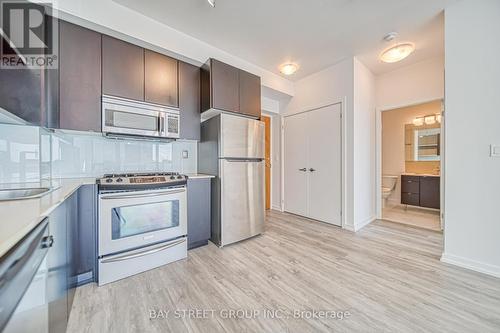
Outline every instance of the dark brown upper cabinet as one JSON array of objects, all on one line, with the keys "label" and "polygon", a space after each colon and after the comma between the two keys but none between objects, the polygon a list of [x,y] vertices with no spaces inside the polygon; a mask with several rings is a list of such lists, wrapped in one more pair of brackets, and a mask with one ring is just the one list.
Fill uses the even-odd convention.
[{"label": "dark brown upper cabinet", "polygon": [[140,47],[103,34],[102,39],[102,88],[103,94],[143,101],[144,97],[144,49]]},{"label": "dark brown upper cabinet", "polygon": [[261,86],[260,77],[242,70],[240,70],[239,77],[239,86],[240,113],[252,116],[260,119],[261,113]]},{"label": "dark brown upper cabinet", "polygon": [[144,58],[145,88],[145,101],[174,107],[179,107],[178,74],[178,62],[177,60],[150,50],[145,50]]},{"label": "dark brown upper cabinet", "polygon": [[179,97],[180,119],[181,126],[180,129],[180,138],[183,139],[200,140],[200,68],[187,63],[179,62]]},{"label": "dark brown upper cabinet", "polygon": [[254,75],[214,59],[209,59],[206,64],[202,67],[201,76],[201,112],[214,109],[247,115],[257,118],[260,118],[261,95],[260,90],[260,78]]},{"label": "dark brown upper cabinet", "polygon": [[91,30],[60,20],[59,29],[60,38],[59,71],[60,86],[59,97],[59,128],[86,131],[101,131],[101,34]]},{"label": "dark brown upper cabinet", "polygon": [[211,58],[211,79],[212,107],[217,109],[235,112],[239,112],[240,108],[239,99],[239,69]]}]

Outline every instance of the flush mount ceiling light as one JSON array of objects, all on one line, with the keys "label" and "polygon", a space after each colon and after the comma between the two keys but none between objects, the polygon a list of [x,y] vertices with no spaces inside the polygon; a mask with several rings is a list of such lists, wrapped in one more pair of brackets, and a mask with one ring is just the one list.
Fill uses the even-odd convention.
[{"label": "flush mount ceiling light", "polygon": [[415,44],[408,42],[404,42],[406,43],[401,43],[391,47],[383,51],[380,55],[380,60],[387,63],[392,63],[400,61],[409,56],[415,49]]},{"label": "flush mount ceiling light", "polygon": [[208,3],[213,7],[215,7],[216,0],[207,0]]},{"label": "flush mount ceiling light", "polygon": [[298,67],[299,66],[293,63],[287,63],[280,66],[280,72],[285,75],[291,75],[293,74],[297,71]]}]

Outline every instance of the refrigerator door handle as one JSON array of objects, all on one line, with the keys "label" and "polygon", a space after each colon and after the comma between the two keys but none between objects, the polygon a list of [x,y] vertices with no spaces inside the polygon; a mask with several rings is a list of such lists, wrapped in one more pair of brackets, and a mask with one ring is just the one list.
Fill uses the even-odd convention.
[{"label": "refrigerator door handle", "polygon": [[240,158],[242,159],[236,158],[225,158],[223,159],[229,162],[261,162],[264,160],[260,158],[256,159],[250,159]]}]

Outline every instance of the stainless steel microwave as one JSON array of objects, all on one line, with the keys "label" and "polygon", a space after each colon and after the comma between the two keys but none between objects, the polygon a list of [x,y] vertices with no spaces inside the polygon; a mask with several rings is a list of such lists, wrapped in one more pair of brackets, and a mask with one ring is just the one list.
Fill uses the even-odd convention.
[{"label": "stainless steel microwave", "polygon": [[170,138],[174,139],[179,138],[180,130],[180,118],[179,109],[166,107],[161,105],[127,99],[113,96],[102,95],[102,132],[108,134],[116,134],[142,136],[162,138]]}]

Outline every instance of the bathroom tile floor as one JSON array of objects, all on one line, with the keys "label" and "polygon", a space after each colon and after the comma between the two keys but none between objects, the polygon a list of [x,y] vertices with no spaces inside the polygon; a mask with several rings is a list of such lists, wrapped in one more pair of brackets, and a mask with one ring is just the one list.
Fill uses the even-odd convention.
[{"label": "bathroom tile floor", "polygon": [[389,202],[382,212],[382,219],[394,222],[406,224],[415,226],[427,229],[439,231],[441,230],[440,223],[439,211],[428,210],[415,207],[407,207],[400,205],[391,205]]}]

